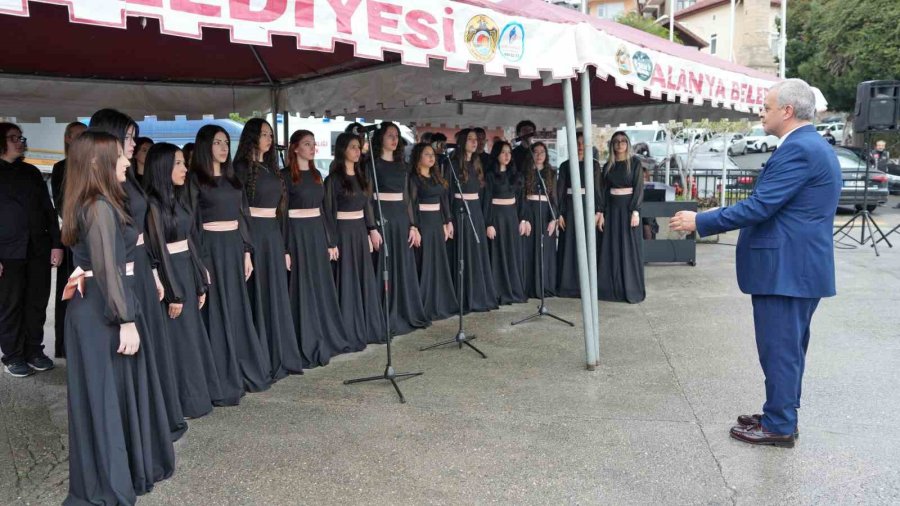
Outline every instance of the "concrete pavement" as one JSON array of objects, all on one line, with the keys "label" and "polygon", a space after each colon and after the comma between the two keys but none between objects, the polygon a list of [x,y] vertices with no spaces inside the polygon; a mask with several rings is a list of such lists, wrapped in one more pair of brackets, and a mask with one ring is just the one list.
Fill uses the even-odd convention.
[{"label": "concrete pavement", "polygon": [[[534,310],[532,302],[466,318],[466,326],[489,359],[453,347],[420,353],[417,348],[454,335],[455,319],[395,340],[397,369],[425,371],[425,376],[401,382],[409,404],[400,405],[388,383],[343,386],[342,380],[382,372],[385,347],[381,345],[278,383],[269,392],[247,395],[239,407],[218,409],[203,419],[191,421],[188,433],[178,445],[178,473],[141,500],[142,504],[614,504],[897,504],[900,500],[900,438],[895,433],[900,355],[900,245],[876,258],[869,247],[836,251],[839,297],[822,301],[814,320],[800,420],[801,438],[794,449],[752,448],[727,437],[736,415],[760,411],[764,392],[753,339],[750,300],[736,289],[732,233],[715,244],[698,245],[698,266],[654,265],[646,267],[648,299],[640,305],[601,304],[601,366],[594,372],[584,370],[584,344],[580,324],[575,330],[550,320],[510,328],[509,322]],[[59,504],[66,492],[65,373],[63,364],[54,371],[19,380],[0,374],[0,504]],[[579,301],[550,299],[551,308],[565,318],[580,321]],[[883,224],[900,224],[900,211],[882,208],[875,214]]]}]

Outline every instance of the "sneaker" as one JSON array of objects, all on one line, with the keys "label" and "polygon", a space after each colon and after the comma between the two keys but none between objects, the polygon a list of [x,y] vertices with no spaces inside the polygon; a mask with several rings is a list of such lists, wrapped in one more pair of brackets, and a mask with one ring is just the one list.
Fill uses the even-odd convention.
[{"label": "sneaker", "polygon": [[32,375],[35,371],[24,361],[18,361],[5,365],[6,372],[15,377],[22,378]]},{"label": "sneaker", "polygon": [[54,362],[44,354],[40,354],[28,359],[27,364],[29,366],[33,369],[37,371],[46,371],[54,368],[55,366]]}]

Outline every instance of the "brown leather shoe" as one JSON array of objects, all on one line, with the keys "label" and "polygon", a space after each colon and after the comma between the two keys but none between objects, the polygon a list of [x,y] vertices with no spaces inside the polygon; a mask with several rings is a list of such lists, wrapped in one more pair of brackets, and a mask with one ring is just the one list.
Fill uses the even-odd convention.
[{"label": "brown leather shoe", "polygon": [[[742,415],[738,416],[737,421],[739,425],[748,426],[757,424],[761,424],[763,414],[753,414],[751,415]],[[794,433],[794,438],[798,439],[800,435],[799,430],[800,429],[796,429]]]},{"label": "brown leather shoe", "polygon": [[795,439],[791,434],[785,435],[773,433],[764,429],[761,424],[755,424],[750,426],[738,425],[731,428],[730,435],[733,438],[749,444],[760,445],[768,445],[780,447],[790,448],[794,447]]}]

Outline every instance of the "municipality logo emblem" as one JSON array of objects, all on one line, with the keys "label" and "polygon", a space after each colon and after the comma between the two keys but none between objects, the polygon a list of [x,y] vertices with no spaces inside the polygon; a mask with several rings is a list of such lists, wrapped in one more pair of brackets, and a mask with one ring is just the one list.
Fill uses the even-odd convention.
[{"label": "municipality logo emblem", "polygon": [[464,38],[471,55],[478,60],[483,62],[487,62],[493,59],[495,55],[499,38],[499,30],[497,25],[490,17],[483,15],[477,15],[470,19],[466,27]]},{"label": "municipality logo emblem", "polygon": [[650,57],[645,53],[641,51],[636,51],[632,57],[634,72],[638,78],[644,81],[648,81],[652,75],[654,66]]},{"label": "municipality logo emblem", "polygon": [[615,55],[615,59],[617,68],[619,73],[623,75],[628,75],[632,73],[631,62],[631,56],[626,48],[623,44],[618,50]]},{"label": "municipality logo emblem", "polygon": [[525,49],[525,30],[521,23],[515,22],[508,22],[499,36],[498,51],[503,58],[509,61],[514,62],[520,61],[523,58]]}]

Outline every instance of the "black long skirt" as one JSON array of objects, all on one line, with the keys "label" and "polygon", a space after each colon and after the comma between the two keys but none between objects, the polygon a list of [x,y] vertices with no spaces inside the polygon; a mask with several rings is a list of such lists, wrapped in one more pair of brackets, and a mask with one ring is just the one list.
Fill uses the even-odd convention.
[{"label": "black long skirt", "polygon": [[211,343],[222,396],[217,405],[237,405],[245,391],[256,392],[268,390],[271,383],[271,369],[265,336],[260,336],[254,324],[247,284],[244,278],[244,245],[238,230],[223,232],[206,232],[204,236],[204,248],[203,263],[210,273],[211,284],[206,303],[202,312]]},{"label": "black long skirt", "polygon": [[507,305],[526,301],[523,279],[523,263],[522,252],[524,244],[522,237],[519,233],[519,219],[516,205],[492,205],[496,235],[493,240],[488,240],[495,290],[500,304]]},{"label": "black long skirt", "polygon": [[276,381],[285,377],[289,374],[302,374],[302,360],[295,335],[288,288],[288,273],[285,261],[285,243],[278,219],[252,217],[250,226],[254,249],[253,261],[254,271],[248,284],[257,322],[261,321],[256,328],[265,328],[271,366],[272,379]]},{"label": "black long skirt", "polygon": [[638,303],[645,299],[643,248],[642,226],[630,227],[631,212],[628,207],[631,200],[631,195],[616,196],[612,195],[606,210],[604,230],[598,251],[599,260],[598,269],[598,296],[599,300]]},{"label": "black long skirt", "polygon": [[172,340],[172,353],[177,358],[174,368],[179,391],[179,397],[184,415],[191,418],[199,418],[212,411],[214,403],[222,399],[214,358],[207,331],[202,320],[193,268],[193,264],[189,252],[181,252],[170,255],[174,275],[184,289],[185,298],[181,315],[175,319],[168,319],[169,335],[178,337]]},{"label": "black long skirt", "polygon": [[290,274],[290,301],[295,332],[303,361],[303,368],[309,368],[327,365],[333,356],[353,351],[347,340],[331,265],[329,260],[323,218],[319,217],[290,219],[291,235],[289,246],[292,259],[292,268]]},{"label": "black long skirt", "polygon": [[[540,288],[543,284],[545,297],[555,296],[557,276],[556,266],[557,262],[556,237],[547,235],[547,225],[552,216],[547,202],[527,200],[525,206],[526,218],[532,226],[532,234],[524,239],[523,257],[524,271],[524,284],[526,296],[530,298],[540,298]],[[542,239],[543,241],[543,266],[540,261]]]},{"label": "black long skirt", "polygon": [[[558,241],[557,262],[557,286],[556,290],[558,297],[577,298],[581,297],[578,271],[575,226],[572,195],[566,195],[569,205],[563,217],[566,225],[565,230],[560,230]],[[585,218],[593,221],[593,216]]]},{"label": "black long skirt", "polygon": [[148,254],[144,246],[138,246],[135,251],[135,293],[147,326],[147,332],[141,336],[142,343],[149,360],[155,361],[165,402],[167,417],[171,426],[173,440],[177,441],[185,432],[187,428],[179,398],[179,392],[175,373],[174,356],[171,349],[171,339],[166,321],[168,317],[159,298]]},{"label": "black long skirt", "polygon": [[335,268],[335,277],[341,313],[345,323],[347,340],[352,350],[357,351],[364,349],[369,343],[385,343],[384,321],[379,284],[375,275],[365,222],[361,219],[337,220],[337,242],[340,256]]},{"label": "black long skirt", "polygon": [[[137,496],[149,492],[155,483],[171,476],[176,465],[170,429],[158,373],[145,348],[143,335],[148,331],[139,309],[136,313],[136,323],[141,339],[141,347],[135,355],[127,356],[118,353],[120,325],[109,324],[104,316],[106,305],[96,281],[92,278],[86,278],[83,298],[77,293],[67,308],[65,334],[67,365],[69,447],[69,492],[64,505],[109,504],[134,505]],[[134,277],[128,275],[125,279],[127,292],[135,288]]]},{"label": "black long skirt", "polygon": [[[403,335],[419,328],[425,328],[431,325],[423,306],[422,296],[420,292],[414,252],[408,243],[408,239],[410,223],[405,202],[381,201],[381,208],[385,215],[384,241],[387,245],[389,254],[389,292],[390,328],[392,335]],[[375,272],[380,276],[383,270],[384,246],[375,253]]]},{"label": "black long skirt", "polygon": [[[475,227],[474,234],[467,217],[463,213],[461,222],[457,218],[455,225],[454,239],[446,243],[451,266],[455,267],[459,266],[457,250],[459,237],[463,237],[463,254],[464,266],[463,287],[458,287],[458,276],[454,276],[454,288],[462,297],[464,312],[484,312],[498,308],[496,292],[493,280],[489,251],[488,241],[485,235],[486,228],[480,200],[468,201],[472,221]],[[455,202],[451,202],[455,213],[459,216],[459,198]],[[475,242],[476,233],[479,243]]]},{"label": "black long skirt", "polygon": [[454,315],[458,312],[458,306],[454,284],[456,270],[450,266],[443,228],[444,223],[440,212],[432,211],[420,212],[419,230],[422,236],[421,247],[415,249],[419,277],[420,291],[426,316],[433,321],[444,319]]}]

